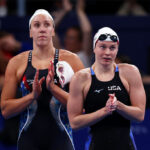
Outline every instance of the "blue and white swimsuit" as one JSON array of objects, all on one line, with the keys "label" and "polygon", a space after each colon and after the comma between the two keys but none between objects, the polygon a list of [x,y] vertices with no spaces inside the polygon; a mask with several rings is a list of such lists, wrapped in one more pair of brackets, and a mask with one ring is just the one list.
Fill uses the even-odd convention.
[{"label": "blue and white swimsuit", "polygon": [[[72,137],[72,131],[68,121],[67,114],[66,110],[61,104],[46,88],[46,82],[45,80],[42,84],[42,92],[38,99],[32,102],[29,106],[21,115],[20,126],[18,142],[18,150],[74,150],[74,147]],[[22,96],[24,96],[28,94],[32,91],[32,85],[36,71],[36,70],[32,65],[32,51],[30,51],[29,54],[27,67],[23,76],[21,84]],[[46,77],[48,73],[48,69],[43,69],[45,70],[39,70],[39,79],[44,76]]]}]

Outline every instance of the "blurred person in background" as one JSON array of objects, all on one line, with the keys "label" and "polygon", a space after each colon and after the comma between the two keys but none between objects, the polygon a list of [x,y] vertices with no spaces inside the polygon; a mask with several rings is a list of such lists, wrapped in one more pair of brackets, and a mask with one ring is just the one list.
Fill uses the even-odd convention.
[{"label": "blurred person in background", "polygon": [[124,54],[120,54],[119,56],[118,54],[115,60],[116,64],[122,63],[126,63],[131,64],[131,60],[130,57]]},{"label": "blurred person in background", "polygon": [[6,31],[0,31],[0,75],[4,75],[6,67],[7,64],[10,59],[17,54],[26,50],[26,48],[31,49],[32,47],[29,43],[23,42],[18,41],[13,34]]},{"label": "blurred person in background", "polygon": [[[0,31],[0,102],[1,100],[1,91],[3,87],[4,82],[4,78],[6,67],[10,59],[16,55],[20,49],[21,47],[21,43],[15,39],[14,35],[8,32],[4,31]],[[17,116],[13,118],[6,120],[3,119],[2,116],[0,118],[3,123],[3,127],[1,131],[0,132],[0,142],[1,142],[5,145],[10,146],[14,145],[14,147],[17,143],[18,132],[19,124],[19,116]],[[17,96],[19,96],[19,90],[17,93]],[[1,107],[0,109],[1,111]]]},{"label": "blurred person in background", "polygon": [[0,75],[4,75],[6,67],[7,64],[10,59],[11,58],[16,55],[21,48],[21,43],[15,39],[14,35],[8,32],[4,31],[0,31]]},{"label": "blurred person in background", "polygon": [[7,9],[7,5],[6,1],[8,0],[0,0],[0,17],[3,17],[7,16],[8,11]]},{"label": "blurred person in background", "polygon": [[[92,50],[91,52],[92,43],[91,39],[92,29],[90,22],[85,12],[85,6],[86,0],[77,0],[75,4],[75,8],[79,23],[79,26],[72,26],[67,29],[65,33],[64,40],[64,48],[72,52],[77,54],[82,61],[85,67],[89,67],[91,63],[91,56]],[[63,19],[74,7],[70,0],[62,0],[62,9],[58,9],[55,13],[54,11],[55,23],[56,29],[58,29],[60,24]],[[57,34],[54,38],[54,44],[57,46],[55,47],[60,47],[61,43],[59,38]]]},{"label": "blurred person in background", "polygon": [[124,0],[123,4],[121,6],[117,12],[117,15],[127,15],[140,16],[144,16],[148,14],[144,8],[139,4],[137,0]]},{"label": "blurred person in background", "polygon": [[[55,24],[53,19],[49,12],[43,9],[38,9],[31,17],[29,21],[29,26],[30,36],[33,40],[33,50],[26,51],[19,54],[12,58],[9,62],[6,69],[4,86],[2,91],[1,102],[1,109],[3,116],[7,119],[13,117],[17,115],[21,115],[20,126],[19,130],[18,143],[18,150],[58,150],[62,149],[67,150],[73,150],[74,146],[72,138],[71,128],[69,125],[67,118],[67,113],[65,109],[68,97],[68,93],[62,89],[66,84],[68,84],[73,74],[80,69],[84,68],[82,63],[77,55],[73,53],[66,50],[60,49],[59,50],[54,47],[52,38],[55,34],[54,28]],[[20,86],[22,91],[22,98],[16,98],[17,86]]]}]

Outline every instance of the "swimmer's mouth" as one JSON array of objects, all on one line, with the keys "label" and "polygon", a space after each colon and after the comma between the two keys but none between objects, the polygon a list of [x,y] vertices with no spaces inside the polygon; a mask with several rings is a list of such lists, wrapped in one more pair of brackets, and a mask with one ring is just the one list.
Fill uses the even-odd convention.
[{"label": "swimmer's mouth", "polygon": [[40,36],[37,38],[46,38],[46,36]]},{"label": "swimmer's mouth", "polygon": [[112,59],[110,58],[103,58],[103,59],[108,61]]}]

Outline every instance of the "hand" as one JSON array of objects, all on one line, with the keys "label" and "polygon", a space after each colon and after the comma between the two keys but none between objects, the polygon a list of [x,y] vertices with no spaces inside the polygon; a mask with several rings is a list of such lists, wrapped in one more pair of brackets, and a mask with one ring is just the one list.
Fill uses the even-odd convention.
[{"label": "hand", "polygon": [[112,112],[116,110],[117,106],[117,97],[116,99],[115,94],[109,94],[109,99],[107,101],[106,105],[106,109],[108,112],[108,113],[112,114]]},{"label": "hand", "polygon": [[54,77],[55,73],[54,72],[54,65],[52,61],[51,60],[50,65],[48,69],[48,74],[46,78],[46,86],[49,91],[52,89],[55,84],[54,81]]},{"label": "hand", "polygon": [[76,6],[77,12],[80,11],[84,11],[85,7],[85,0],[77,0],[77,2]]},{"label": "hand", "polygon": [[68,11],[67,12],[71,11],[72,7],[72,5],[69,0],[63,0],[62,3],[63,1],[63,6],[64,10]]},{"label": "hand", "polygon": [[43,82],[45,79],[45,77],[43,77],[39,80],[38,81],[39,75],[39,70],[37,70],[35,75],[32,87],[34,89],[32,91],[33,95],[33,99],[37,99],[41,93],[42,91],[42,87],[41,86]]}]

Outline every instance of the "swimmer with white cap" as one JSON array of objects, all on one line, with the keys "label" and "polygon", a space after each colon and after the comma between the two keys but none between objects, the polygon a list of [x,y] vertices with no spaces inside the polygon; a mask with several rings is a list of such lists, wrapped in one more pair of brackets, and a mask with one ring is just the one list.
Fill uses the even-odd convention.
[{"label": "swimmer with white cap", "polygon": [[[77,55],[66,50],[62,49],[56,49],[53,44],[53,39],[52,39],[55,34],[54,27],[54,21],[52,17],[49,12],[43,9],[38,9],[32,16],[29,22],[29,26],[30,36],[33,40],[33,50],[29,50],[25,52],[21,53],[14,57],[10,60],[6,70],[4,87],[2,92],[1,103],[1,107],[2,113],[5,118],[9,118],[19,114],[21,114],[20,127],[18,139],[18,150],[31,150],[35,149],[40,150],[74,150],[74,147],[72,135],[72,130],[67,119],[66,106],[68,98],[68,92],[64,90],[66,86],[70,81],[71,78],[74,73],[84,68],[83,64]],[[22,98],[17,98],[15,97],[18,85],[20,85],[22,92]],[[58,67],[56,70],[56,65]],[[63,86],[64,88],[60,87]]]},{"label": "swimmer with white cap", "polygon": [[[70,88],[70,93],[68,103],[68,113],[70,124],[73,129],[78,129],[89,126],[91,135],[86,145],[87,150],[127,150],[136,150],[136,146],[130,128],[130,121],[138,121],[140,122],[144,120],[146,98],[144,89],[140,73],[137,67],[133,65],[123,63],[116,65],[115,60],[118,51],[119,45],[119,37],[115,31],[108,27],[105,27],[98,30],[94,37],[93,41],[93,45],[95,56],[95,61],[93,65],[89,68],[81,70],[74,75],[71,81]],[[84,114],[82,110],[86,110]]]},{"label": "swimmer with white cap", "polygon": [[43,9],[39,9],[34,12],[34,13],[31,17],[29,21],[29,29],[31,25],[31,23],[36,16],[38,15],[42,15],[47,16],[52,20],[53,24],[54,27],[55,25],[53,18],[49,12],[47,10]]},{"label": "swimmer with white cap", "polygon": [[93,41],[93,48],[95,48],[96,43],[98,40],[103,41],[110,41],[117,42],[119,45],[119,38],[116,32],[112,29],[108,27],[104,27],[100,29],[99,29],[97,33],[95,35]]}]

